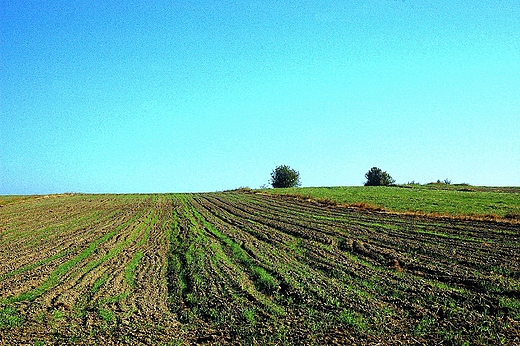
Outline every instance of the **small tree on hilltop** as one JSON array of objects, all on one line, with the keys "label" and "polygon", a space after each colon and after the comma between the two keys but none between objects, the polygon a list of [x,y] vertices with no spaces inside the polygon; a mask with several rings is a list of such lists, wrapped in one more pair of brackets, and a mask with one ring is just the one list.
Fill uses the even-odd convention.
[{"label": "small tree on hilltop", "polygon": [[283,188],[300,186],[301,185],[299,177],[299,172],[293,169],[286,165],[282,165],[277,167],[272,171],[271,176],[271,180],[270,182],[273,188]]},{"label": "small tree on hilltop", "polygon": [[368,180],[363,184],[366,186],[386,186],[391,185],[395,183],[395,181],[386,171],[382,171],[381,169],[377,167],[373,167],[365,174],[365,178]]}]

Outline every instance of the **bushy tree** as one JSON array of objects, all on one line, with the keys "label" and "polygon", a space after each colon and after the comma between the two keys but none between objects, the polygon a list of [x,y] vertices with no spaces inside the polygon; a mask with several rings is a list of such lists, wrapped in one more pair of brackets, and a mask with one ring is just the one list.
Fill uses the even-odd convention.
[{"label": "bushy tree", "polygon": [[282,165],[277,167],[272,171],[271,176],[270,184],[275,188],[283,188],[300,186],[301,185],[299,177],[299,172],[293,169],[286,165]]},{"label": "bushy tree", "polygon": [[395,183],[395,181],[386,171],[382,171],[381,169],[377,167],[373,167],[365,174],[365,178],[368,180],[363,184],[366,186],[386,186],[391,185]]}]

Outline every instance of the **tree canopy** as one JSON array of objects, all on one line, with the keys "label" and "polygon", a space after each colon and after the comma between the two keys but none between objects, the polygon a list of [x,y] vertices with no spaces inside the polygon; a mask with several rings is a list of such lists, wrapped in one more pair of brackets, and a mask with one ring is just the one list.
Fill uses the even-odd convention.
[{"label": "tree canopy", "polygon": [[286,165],[282,165],[275,168],[271,173],[271,177],[270,184],[275,188],[283,188],[300,186],[301,185],[299,172],[293,169]]},{"label": "tree canopy", "polygon": [[391,185],[395,183],[395,181],[386,171],[382,171],[379,167],[373,167],[365,174],[365,178],[368,180],[363,184],[366,186],[386,186]]}]

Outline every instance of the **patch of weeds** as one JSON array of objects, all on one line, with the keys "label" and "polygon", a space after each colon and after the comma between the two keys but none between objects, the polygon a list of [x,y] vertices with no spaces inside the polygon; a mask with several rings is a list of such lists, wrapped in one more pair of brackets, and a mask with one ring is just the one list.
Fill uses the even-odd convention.
[{"label": "patch of weeds", "polygon": [[211,309],[209,315],[211,316],[212,320],[217,326],[222,324],[226,322],[226,319],[223,313],[218,309]]},{"label": "patch of weeds", "polygon": [[54,320],[57,321],[61,320],[64,316],[64,315],[63,311],[55,309],[54,311],[53,309],[52,315]]},{"label": "patch of weeds", "polygon": [[118,302],[125,299],[129,296],[130,292],[124,292],[117,295],[113,296],[101,301],[102,304],[109,304]]},{"label": "patch of weeds", "polygon": [[430,327],[435,324],[435,319],[432,317],[426,316],[425,315],[417,325],[413,333],[417,336],[423,336],[427,334],[428,334]]},{"label": "patch of weeds", "polygon": [[282,324],[282,325],[277,326],[276,330],[276,334],[273,334],[273,338],[272,342],[276,344],[283,345],[287,345],[289,344],[288,335],[288,331],[287,326],[286,326]]},{"label": "patch of weeds", "polygon": [[340,237],[334,237],[336,238],[332,241],[334,242],[333,245],[334,245],[340,250],[344,251],[348,249],[349,248],[347,243],[345,239]]},{"label": "patch of weeds", "polygon": [[302,239],[298,238],[297,237],[294,241],[289,244],[288,243],[288,247],[296,253],[300,255],[300,256],[304,256],[306,252],[305,248],[303,246]]},{"label": "patch of weeds", "polygon": [[353,327],[358,331],[362,332],[367,330],[367,325],[362,315],[359,314],[345,309],[340,313],[339,318],[340,320],[344,325]]},{"label": "patch of weeds", "polygon": [[471,345],[470,344],[470,342],[466,340],[463,340],[463,336],[458,332],[454,330],[450,329],[448,330],[442,329],[436,333],[442,338],[443,342],[449,342],[449,344],[467,346]]},{"label": "patch of weeds", "polygon": [[248,309],[243,310],[242,314],[249,324],[254,326],[256,323],[256,314],[255,309],[251,308],[246,308]]},{"label": "patch of weeds", "polygon": [[341,300],[336,297],[333,296],[329,296],[325,299],[327,299],[327,304],[328,304],[336,308],[340,308],[341,306]]},{"label": "patch of weeds", "polygon": [[92,328],[89,332],[88,334],[90,338],[94,338],[98,333],[98,332],[97,328]]},{"label": "patch of weeds", "polygon": [[0,310],[0,328],[13,328],[22,326],[23,322],[23,318],[20,315],[16,309],[8,306]]},{"label": "patch of weeds", "polygon": [[520,322],[520,300],[512,298],[505,297],[500,299],[499,304],[500,308],[505,308],[512,312],[511,317],[516,320]]},{"label": "patch of weeds", "polygon": [[260,287],[268,290],[273,291],[278,287],[278,283],[276,279],[267,272],[264,268],[258,266],[253,265],[251,268],[252,273],[255,280]]},{"label": "patch of weeds", "polygon": [[43,323],[45,319],[45,314],[42,310],[41,312],[37,314],[34,318],[38,323]]},{"label": "patch of weeds", "polygon": [[317,311],[313,308],[312,307],[308,307],[307,310],[307,315],[310,319],[311,318],[317,315]]},{"label": "patch of weeds", "polygon": [[284,308],[284,307],[273,304],[270,308],[271,313],[275,316],[273,317],[276,318],[278,316],[284,316],[288,313],[287,312]]},{"label": "patch of weeds", "polygon": [[375,291],[376,291],[376,285],[373,281],[363,280],[362,279],[361,284],[362,286],[370,290]]},{"label": "patch of weeds", "polygon": [[45,341],[37,340],[36,340],[33,345],[34,346],[44,346],[46,345]]},{"label": "patch of weeds", "polygon": [[87,313],[84,307],[85,306],[79,306],[77,305],[73,307],[73,313],[74,317],[80,318],[84,318],[85,317]]},{"label": "patch of weeds", "polygon": [[197,305],[199,301],[197,297],[194,293],[189,293],[187,294],[186,295],[185,300],[188,305],[193,307]]},{"label": "patch of weeds", "polygon": [[93,285],[91,289],[91,293],[94,294],[98,292],[101,286],[103,286],[109,277],[109,276],[110,275],[106,274],[96,280]]},{"label": "patch of weeds", "polygon": [[128,319],[132,317],[132,316],[137,310],[137,308],[136,307],[132,307],[128,309],[129,310],[125,312],[123,316]]},{"label": "patch of weeds", "polygon": [[121,341],[125,343],[126,344],[130,344],[134,341],[132,337],[128,335],[122,335],[121,337]]},{"label": "patch of weeds", "polygon": [[387,317],[393,317],[394,315],[394,310],[388,306],[386,306],[380,310],[380,316]]},{"label": "patch of weeds", "polygon": [[105,321],[105,322],[110,323],[113,321],[114,321],[114,313],[110,310],[99,308],[98,311],[99,316]]}]

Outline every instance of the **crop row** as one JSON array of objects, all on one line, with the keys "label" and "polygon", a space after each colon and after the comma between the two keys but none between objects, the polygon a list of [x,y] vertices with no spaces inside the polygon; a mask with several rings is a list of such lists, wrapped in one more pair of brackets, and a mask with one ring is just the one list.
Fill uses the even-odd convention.
[{"label": "crop row", "polygon": [[[168,246],[167,239],[163,236],[161,245],[164,250],[160,258],[160,250],[155,243],[167,229],[169,204],[167,199],[151,204],[152,198],[147,196],[111,196],[66,196],[60,203],[52,203],[35,206],[26,202],[13,206],[14,213],[2,214],[3,226],[1,234],[11,238],[5,239],[4,266],[0,276],[2,295],[0,302],[0,328],[22,327],[29,331],[33,338],[47,338],[52,334],[61,341],[95,337],[100,333],[109,333],[117,326],[128,324],[127,320],[142,313],[159,315],[167,311],[166,303],[162,305],[164,311],[150,311],[146,303],[149,289],[166,291],[166,281],[160,279],[161,270],[164,266]],[[150,271],[150,265],[157,279],[146,282],[145,290],[138,290],[137,281],[149,280],[142,277],[145,271]],[[52,211],[57,216],[54,222],[41,224],[41,214]],[[46,235],[42,237],[42,229],[51,229]],[[11,332],[5,338],[16,337]],[[154,309],[162,307],[152,303]]]},{"label": "crop row", "polygon": [[513,344],[520,341],[520,230],[516,224],[407,216],[333,206],[289,197],[233,192],[205,194],[131,195],[79,195],[45,199],[27,198],[11,201],[0,208],[0,337],[13,344],[39,342],[96,344],[101,341],[133,344],[234,343],[289,344],[410,343],[446,343]]}]

